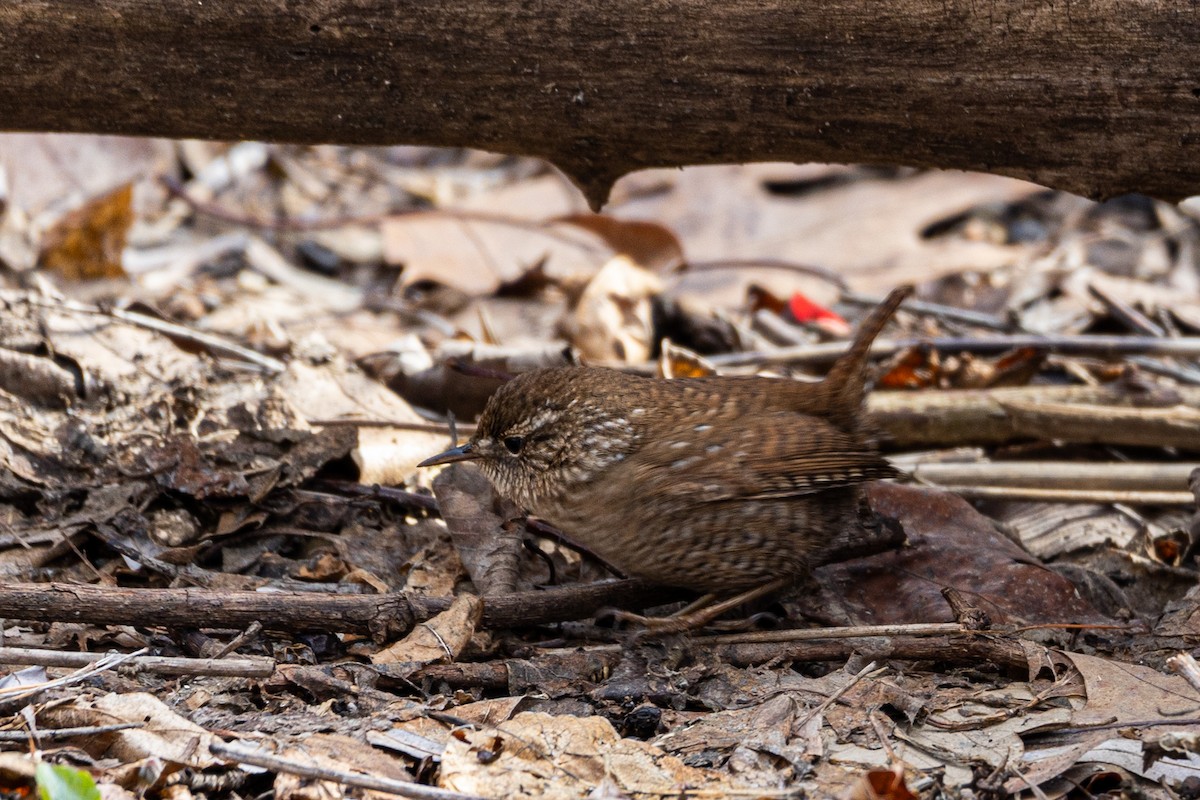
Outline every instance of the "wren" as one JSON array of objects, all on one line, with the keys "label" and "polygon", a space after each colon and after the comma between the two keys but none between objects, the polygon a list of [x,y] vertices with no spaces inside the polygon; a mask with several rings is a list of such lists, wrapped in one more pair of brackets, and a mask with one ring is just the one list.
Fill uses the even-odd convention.
[{"label": "wren", "polygon": [[774,590],[805,574],[814,556],[850,527],[864,525],[863,484],[896,474],[869,436],[862,409],[870,345],[912,288],[898,288],[867,316],[849,349],[819,383],[756,376],[655,379],[603,368],[573,367],[545,369],[522,374],[502,386],[489,400],[470,441],[421,463],[421,467],[474,460],[499,491],[629,575],[664,584],[723,595],[760,589]]}]

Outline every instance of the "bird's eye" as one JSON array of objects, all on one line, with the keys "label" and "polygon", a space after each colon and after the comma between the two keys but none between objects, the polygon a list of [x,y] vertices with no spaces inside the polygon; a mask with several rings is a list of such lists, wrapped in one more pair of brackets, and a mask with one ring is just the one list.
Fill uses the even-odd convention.
[{"label": "bird's eye", "polygon": [[515,455],[521,451],[525,443],[524,437],[518,436],[508,436],[503,439],[503,445],[509,452]]}]

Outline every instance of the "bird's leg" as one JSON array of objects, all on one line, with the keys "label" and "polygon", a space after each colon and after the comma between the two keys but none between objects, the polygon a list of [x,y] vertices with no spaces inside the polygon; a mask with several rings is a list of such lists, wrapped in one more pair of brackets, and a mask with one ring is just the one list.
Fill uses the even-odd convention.
[{"label": "bird's leg", "polygon": [[773,593],[785,587],[790,581],[786,578],[778,578],[723,600],[717,601],[715,594],[706,594],[679,611],[667,617],[648,617],[621,610],[614,611],[611,615],[615,620],[639,625],[644,628],[643,634],[653,635],[678,633],[703,627],[731,609]]}]

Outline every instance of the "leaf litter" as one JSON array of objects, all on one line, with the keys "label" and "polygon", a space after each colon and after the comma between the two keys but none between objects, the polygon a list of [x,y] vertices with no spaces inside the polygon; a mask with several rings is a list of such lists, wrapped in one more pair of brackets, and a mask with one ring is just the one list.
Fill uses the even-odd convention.
[{"label": "leaf litter", "polygon": [[[1184,661],[1196,639],[1197,458],[1199,225],[1191,209],[1130,196],[1101,205],[993,176],[807,165],[762,165],[645,172],[621,181],[605,214],[593,215],[558,173],[534,160],[455,151],[85,140],[71,153],[84,192],[29,193],[49,168],[30,154],[70,143],[15,135],[0,142],[7,188],[0,219],[0,521],[4,665],[43,665],[1,692],[6,790],[33,785],[27,752],[93,775],[103,796],[406,794],[419,797],[1065,796],[1082,791],[1189,797],[1199,783],[1200,689]],[[868,302],[905,280],[919,283],[919,300],[902,314],[869,405],[889,453],[912,477],[872,488],[873,506],[905,536],[903,548],[822,565],[803,589],[743,611],[743,631],[640,640],[596,615],[607,604],[670,612],[681,594],[634,584],[501,497],[469,466],[418,474],[415,464],[467,434],[490,393],[512,375],[540,365],[602,363],[651,374],[819,374]],[[78,674],[54,656],[136,651],[125,666]],[[124,172],[106,166],[120,153],[139,155]]]}]

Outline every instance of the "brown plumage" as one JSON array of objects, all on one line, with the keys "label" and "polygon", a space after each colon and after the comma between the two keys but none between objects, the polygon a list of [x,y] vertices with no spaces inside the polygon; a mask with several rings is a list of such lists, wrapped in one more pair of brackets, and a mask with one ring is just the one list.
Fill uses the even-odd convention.
[{"label": "brown plumage", "polygon": [[500,388],[489,402],[469,443],[423,462],[423,466],[474,459],[498,489],[628,574],[671,585],[727,594],[804,573],[812,556],[850,527],[861,525],[862,484],[895,474],[861,427],[861,410],[870,344],[912,288],[896,290],[866,318],[851,348],[820,383],[753,377],[660,380],[595,368],[558,368],[525,373]]}]

